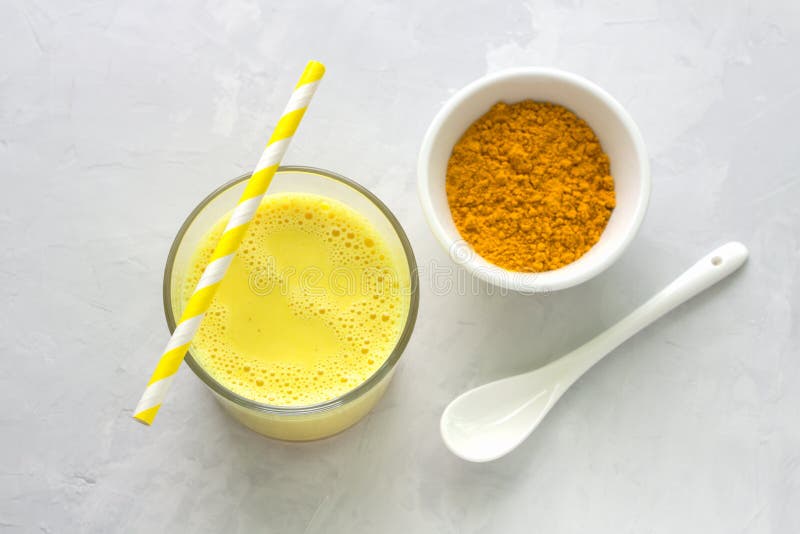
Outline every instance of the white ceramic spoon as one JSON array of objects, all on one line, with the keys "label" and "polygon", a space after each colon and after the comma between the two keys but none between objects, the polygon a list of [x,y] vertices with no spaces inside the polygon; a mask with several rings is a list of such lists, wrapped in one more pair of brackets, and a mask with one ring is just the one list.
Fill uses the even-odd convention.
[{"label": "white ceramic spoon", "polygon": [[561,358],[533,371],[489,383],[464,393],[449,404],[442,415],[440,428],[445,444],[454,454],[468,461],[483,462],[496,459],[510,452],[527,438],[568,388],[597,362],[629,338],[679,305],[731,274],[746,261],[749,252],[742,243],[730,242],[711,252],[674,281],[622,320],[581,347]]}]

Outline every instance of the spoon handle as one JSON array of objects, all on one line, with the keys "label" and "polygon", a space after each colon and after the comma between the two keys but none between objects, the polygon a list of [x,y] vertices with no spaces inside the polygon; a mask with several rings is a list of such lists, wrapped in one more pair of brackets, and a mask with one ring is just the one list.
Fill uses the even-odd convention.
[{"label": "spoon handle", "polygon": [[730,242],[709,253],[667,286],[616,324],[579,348],[551,364],[558,367],[562,377],[560,384],[561,393],[597,362],[628,339],[670,311],[731,274],[745,262],[748,256],[748,249],[740,242]]}]

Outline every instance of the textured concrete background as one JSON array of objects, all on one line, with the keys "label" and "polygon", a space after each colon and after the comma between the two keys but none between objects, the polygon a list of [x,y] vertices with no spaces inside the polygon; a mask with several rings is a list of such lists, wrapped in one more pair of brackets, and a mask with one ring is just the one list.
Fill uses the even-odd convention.
[{"label": "textured concrete background", "polygon": [[[3,2],[0,12],[0,366],[0,530],[11,532],[419,532],[800,533],[800,319],[800,152],[797,148],[800,113],[800,3],[792,1],[495,2],[337,2],[205,3],[42,1]],[[422,266],[450,264],[423,222],[415,191],[416,156],[425,128],[447,96],[476,77],[509,66],[548,65],[575,71],[605,87],[626,106],[640,126],[652,158],[654,187],[650,209],[637,239],[616,266],[586,285],[547,296],[434,295],[424,275],[419,325],[388,395],[365,421],[332,440],[287,445],[260,437],[227,418],[194,375],[184,367],[154,428],[133,423],[130,413],[168,336],[161,308],[161,274],[171,239],[192,207],[219,183],[251,169],[301,67],[312,57],[326,62],[329,71],[285,162],[321,166],[355,178],[382,197],[405,225]],[[743,270],[629,341],[576,385],[525,445],[501,461],[480,466],[462,462],[446,451],[438,435],[438,417],[448,401],[469,387],[540,365],[576,346],[626,313],[714,246],[735,238],[750,246],[753,258]]]}]

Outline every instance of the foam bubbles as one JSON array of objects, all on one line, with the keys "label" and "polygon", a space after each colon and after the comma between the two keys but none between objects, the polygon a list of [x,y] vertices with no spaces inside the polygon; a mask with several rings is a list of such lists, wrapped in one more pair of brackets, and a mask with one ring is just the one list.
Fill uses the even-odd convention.
[{"label": "foam bubbles", "polygon": [[[402,329],[408,307],[408,297],[399,289],[409,281],[400,281],[395,267],[390,260],[393,256],[382,237],[363,216],[337,201],[314,195],[290,193],[265,196],[223,284],[248,283],[251,291],[270,289],[262,299],[221,289],[211,306],[194,341],[193,352],[201,366],[226,387],[247,398],[275,405],[308,405],[338,397],[362,383],[380,367],[392,351]],[[184,295],[187,299],[200,277],[227,222],[227,215],[210,230],[197,250],[184,282]],[[280,350],[274,349],[273,338],[310,325],[315,329],[312,337],[320,339],[316,352],[290,345]],[[260,321],[243,325],[240,318],[244,301],[258,317],[258,306],[284,306],[288,313],[283,325]],[[263,343],[265,350],[244,349],[240,339],[250,336]],[[313,284],[302,280],[301,271],[322,277]]]}]

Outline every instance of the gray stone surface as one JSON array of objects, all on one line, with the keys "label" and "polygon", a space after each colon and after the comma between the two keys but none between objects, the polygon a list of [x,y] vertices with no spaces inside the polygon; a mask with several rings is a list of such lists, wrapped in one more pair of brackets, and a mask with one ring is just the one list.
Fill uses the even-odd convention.
[{"label": "gray stone surface", "polygon": [[[800,5],[796,1],[460,2],[102,2],[6,1],[0,8],[0,355],[0,530],[10,532],[429,532],[800,533],[800,374],[799,353],[800,109]],[[173,236],[190,209],[216,185],[251,168],[306,59],[324,60],[330,70],[286,161],[334,169],[367,185],[386,201],[405,226],[423,267],[450,263],[425,226],[415,191],[416,155],[423,133],[438,108],[453,91],[488,72],[511,66],[550,65],[578,72],[610,90],[637,119],[652,157],[654,187],[651,205],[638,238],[615,266],[588,284],[547,296],[435,295],[424,272],[422,302],[417,330],[387,396],[364,422],[331,440],[292,445],[262,438],[229,419],[186,367],[153,428],[133,423],[130,414],[167,336],[161,305],[161,270]],[[743,270],[629,341],[576,385],[526,444],[501,461],[477,466],[458,460],[445,449],[438,435],[438,415],[453,396],[479,383],[538,366],[573,348],[629,311],[707,251],[731,238],[749,245],[753,258]]]}]

